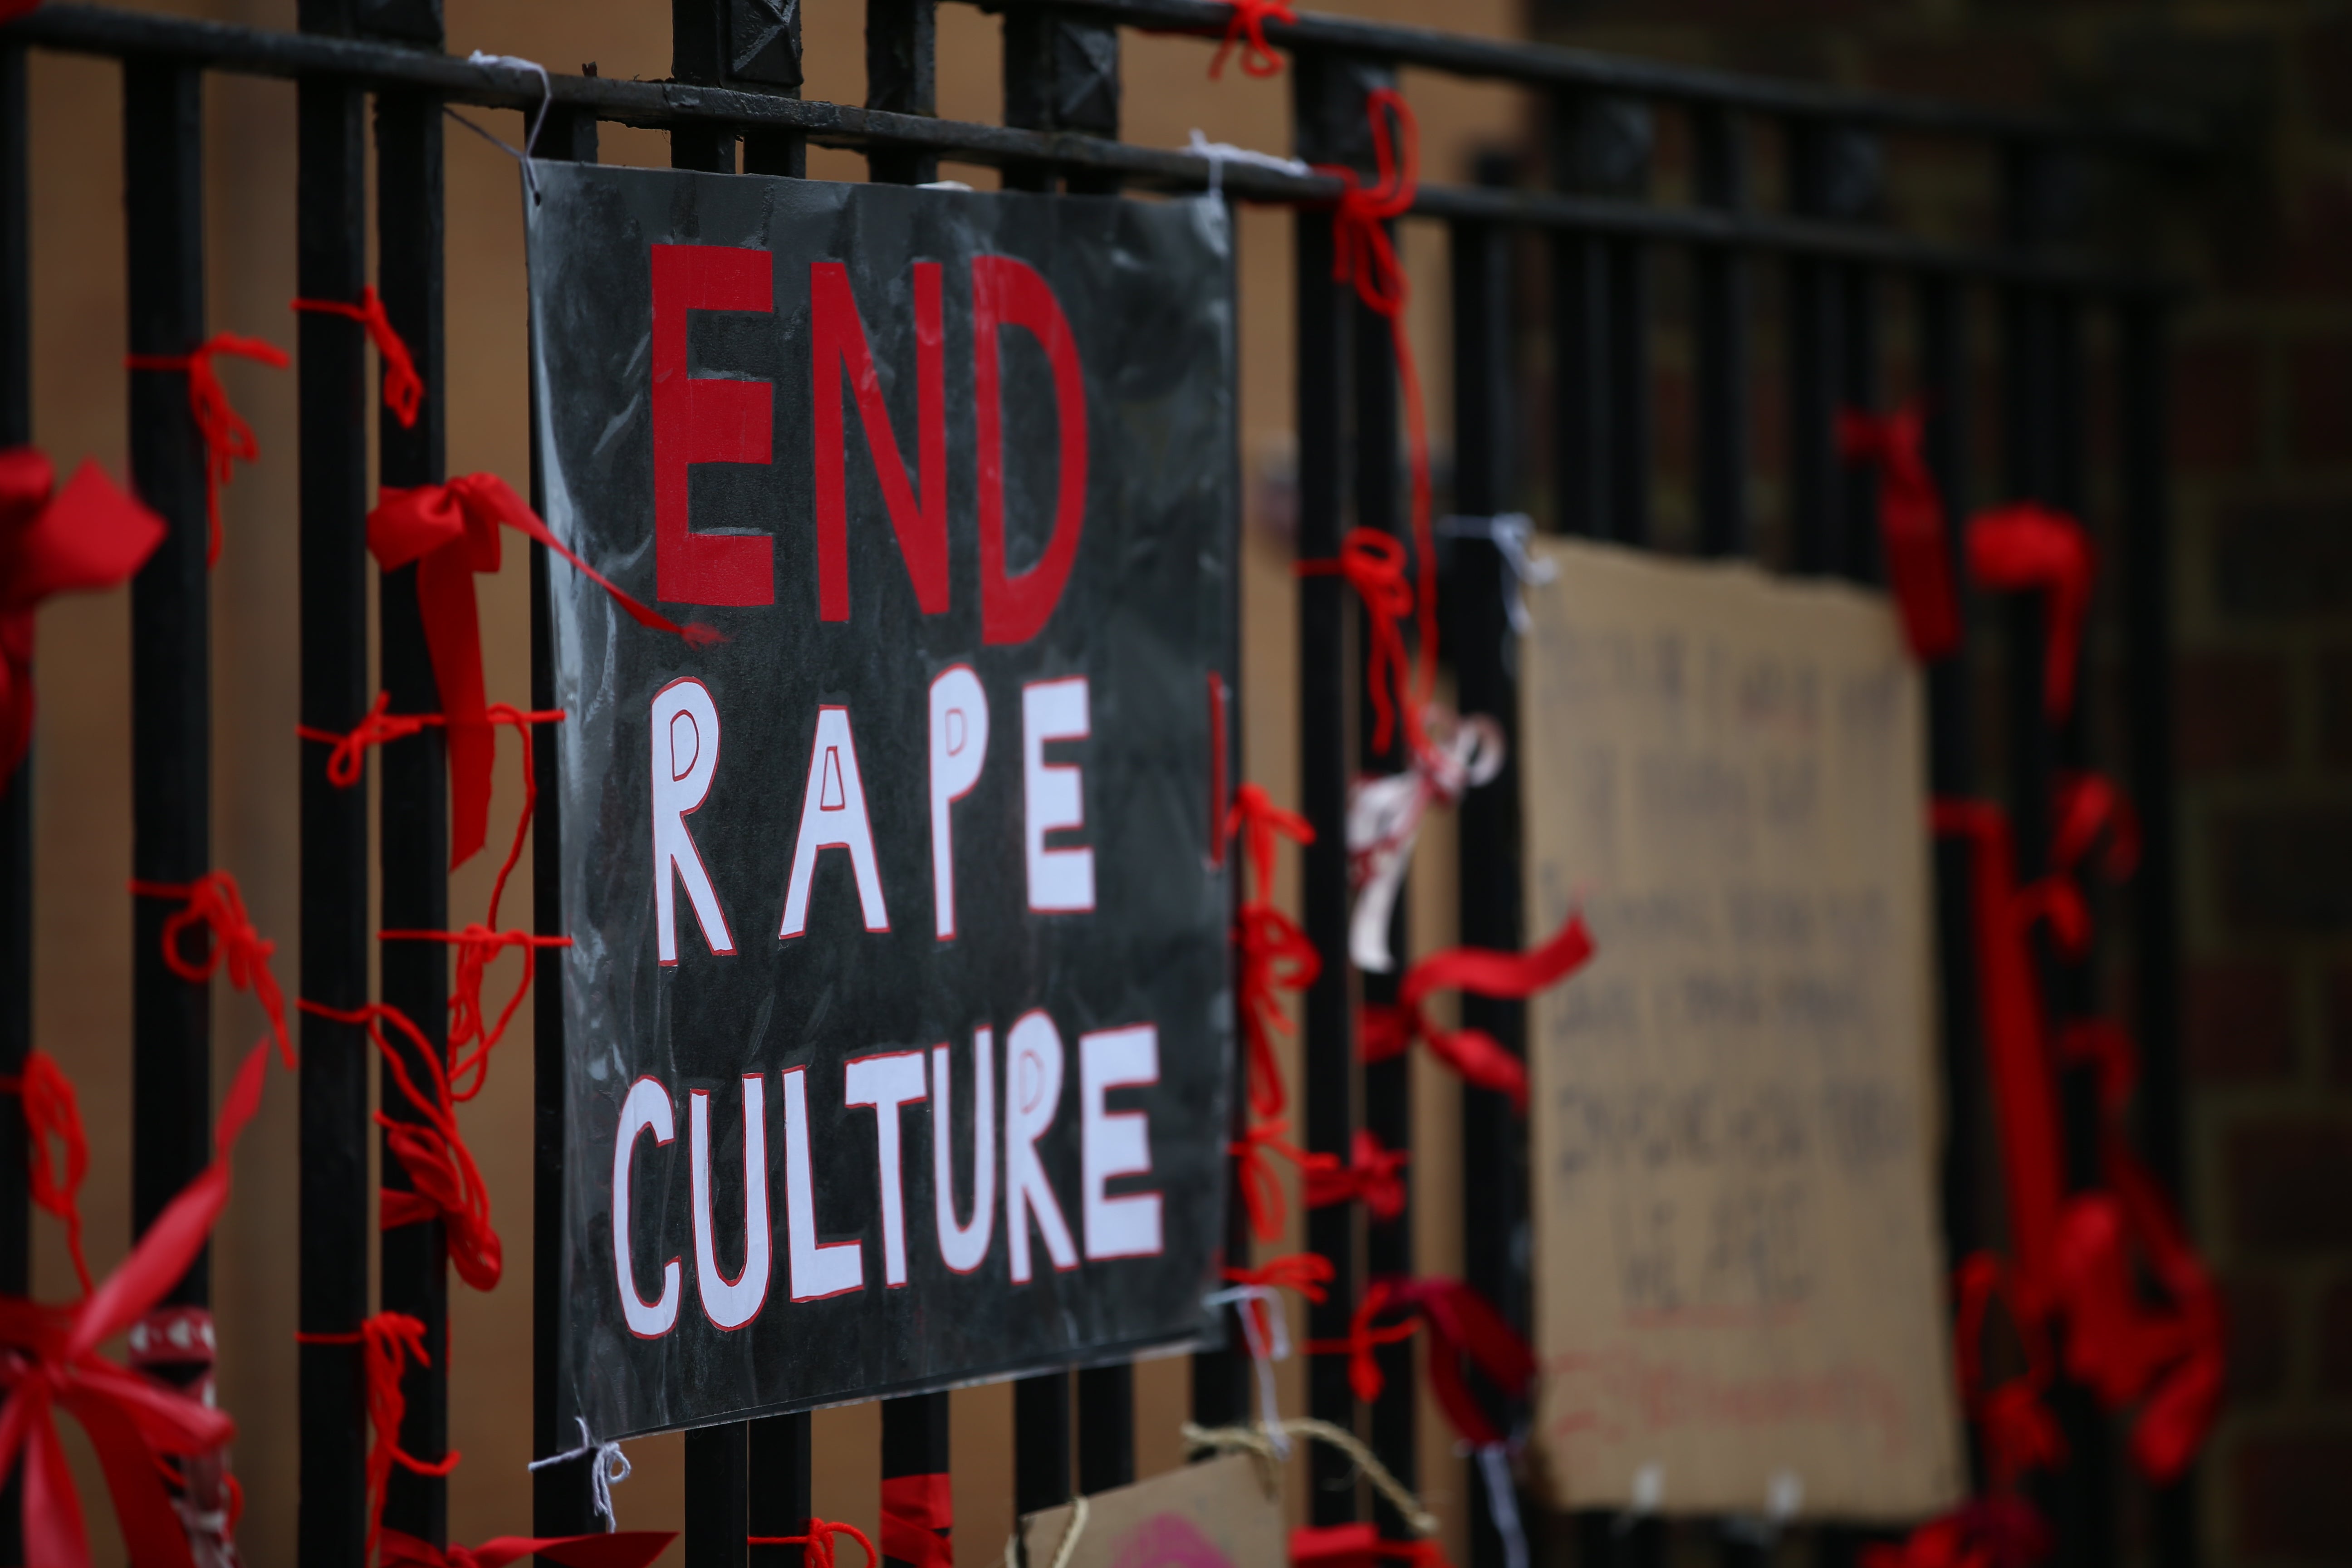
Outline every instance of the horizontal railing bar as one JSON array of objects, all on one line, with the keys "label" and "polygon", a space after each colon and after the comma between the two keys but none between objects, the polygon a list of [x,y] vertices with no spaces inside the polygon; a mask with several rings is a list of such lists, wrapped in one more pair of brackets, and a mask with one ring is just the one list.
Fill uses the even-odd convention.
[{"label": "horizontal railing bar", "polygon": [[[1042,132],[691,85],[551,74],[545,89],[537,73],[394,46],[84,5],[46,5],[0,29],[12,41],[108,56],[161,55],[214,68],[289,79],[339,77],[367,86],[425,89],[453,102],[530,112],[550,89],[555,103],[608,121],[656,130],[714,122],[792,128],[817,143],[862,151],[878,146],[912,147],[988,166],[1027,161],[1116,174],[1128,185],[1170,191],[1204,189],[1210,166],[1194,154],[1066,132]],[[1861,262],[1974,279],[2143,295],[2167,293],[2174,286],[2153,276],[2074,258],[1942,246],[1863,225],[1586,196],[1481,187],[1421,185],[1412,216],[1439,220],[1469,219]],[[1241,199],[1302,205],[1335,203],[1343,187],[1337,178],[1228,162],[1221,168],[1223,187]]]},{"label": "horizontal railing bar", "polygon": [[[1831,119],[1868,128],[1948,136],[2059,142],[2147,154],[2186,157],[2202,151],[2203,139],[2179,122],[2133,116],[2096,119],[2048,115],[1735,73],[1527,41],[1482,38],[1423,27],[1372,23],[1325,14],[1302,13],[1292,22],[1266,18],[1264,34],[1275,45],[1367,55],[1448,73],[1728,107],[1775,116]],[[1148,30],[1223,35],[1234,12],[1224,0],[970,0],[984,11],[1040,5]]]}]

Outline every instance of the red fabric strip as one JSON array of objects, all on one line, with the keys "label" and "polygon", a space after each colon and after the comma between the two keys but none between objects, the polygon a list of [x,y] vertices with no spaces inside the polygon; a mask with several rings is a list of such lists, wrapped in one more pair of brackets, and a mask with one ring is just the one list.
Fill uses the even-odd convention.
[{"label": "red fabric strip", "polygon": [[394,1530],[381,1532],[382,1568],[499,1568],[535,1554],[570,1568],[647,1568],[677,1537],[677,1531],[621,1531],[545,1538],[496,1537],[473,1547],[453,1546],[443,1549]]},{"label": "red fabric strip", "polygon": [[1559,931],[1541,947],[1520,954],[1475,948],[1455,948],[1435,953],[1412,965],[1402,977],[1394,1006],[1364,1006],[1360,1022],[1360,1052],[1366,1062],[1388,1059],[1422,1039],[1468,1084],[1508,1095],[1520,1114],[1526,1111],[1528,1089],[1525,1063],[1480,1029],[1443,1030],[1429,1019],[1422,1005],[1433,991],[1453,988],[1491,997],[1523,1000],[1569,976],[1589,960],[1594,949],[1580,913],[1571,913]]},{"label": "red fabric strip", "polygon": [[47,599],[60,593],[110,589],[134,575],[165,536],[165,525],[158,516],[112,483],[97,463],[86,458],[62,490],[52,494],[53,472],[49,460],[35,447],[0,449],[0,784],[14,776],[28,750],[35,715],[32,664],[36,639],[36,609]]},{"label": "red fabric strip", "polygon": [[884,1556],[923,1568],[952,1568],[951,1528],[953,1513],[951,1479],[947,1471],[884,1478],[881,1482],[880,1546]]},{"label": "red fabric strip", "polygon": [[134,370],[181,372],[187,375],[191,415],[207,451],[205,472],[209,537],[207,564],[216,564],[222,542],[217,490],[232,481],[235,461],[255,462],[259,454],[251,426],[234,410],[212,364],[218,354],[232,354],[283,370],[291,363],[286,352],[266,342],[223,332],[215,334],[186,355],[131,354],[125,364]]},{"label": "red fabric strip", "polygon": [[87,1136],[72,1082],[50,1054],[36,1047],[27,1053],[20,1074],[0,1079],[0,1092],[18,1094],[26,1128],[29,1194],[35,1204],[64,1223],[69,1253],[84,1298],[92,1290],[92,1278],[85,1257],[79,1196],[89,1163]]},{"label": "red fabric strip", "polygon": [[1435,1277],[1393,1282],[1390,1287],[1391,1303],[1417,1313],[1429,1329],[1433,1342],[1427,1362],[1431,1390],[1462,1436],[1475,1447],[1500,1443],[1504,1437],[1469,1390],[1461,1372],[1465,1360],[1507,1398],[1521,1398],[1533,1381],[1537,1366],[1532,1348],[1478,1291],[1459,1279]]},{"label": "red fabric strip", "polygon": [[1914,658],[1927,662],[1946,657],[1959,647],[1960,629],[1942,500],[1921,453],[1925,410],[1916,403],[1882,416],[1847,408],[1838,414],[1838,438],[1842,456],[1848,464],[1869,463],[1878,470],[1878,511],[1889,581]]},{"label": "red fabric strip", "polygon": [[2023,501],[1978,514],[1968,526],[1966,544],[1970,574],[1984,587],[2000,591],[2041,591],[2046,595],[2044,692],[2045,717],[2053,723],[2063,720],[2072,709],[2084,627],[2090,604],[2095,554],[2085,530],[2076,519],[2034,501]]},{"label": "red fabric strip", "polygon": [[377,351],[383,366],[383,399],[404,428],[414,426],[425,389],[408,349],[390,321],[373,285],[363,285],[359,303],[297,298],[290,302],[295,311],[333,314],[361,322]]},{"label": "red fabric strip", "polygon": [[1253,77],[1265,78],[1279,73],[1282,66],[1281,57],[1274,52],[1265,37],[1264,26],[1270,19],[1294,25],[1297,19],[1289,0],[1234,0],[1232,14],[1222,43],[1213,60],[1208,73],[1211,79],[1218,79],[1229,54],[1240,45],[1243,71]]},{"label": "red fabric strip", "polygon": [[1372,1522],[1361,1522],[1323,1527],[1294,1527],[1290,1539],[1290,1560],[1295,1568],[1375,1568],[1380,1560],[1402,1561],[1425,1568],[1448,1568],[1440,1543],[1433,1539],[1391,1541],[1382,1539]]}]

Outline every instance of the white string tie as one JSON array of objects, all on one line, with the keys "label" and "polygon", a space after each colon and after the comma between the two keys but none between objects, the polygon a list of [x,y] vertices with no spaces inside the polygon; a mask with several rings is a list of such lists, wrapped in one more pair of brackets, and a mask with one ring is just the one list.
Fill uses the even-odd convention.
[{"label": "white string tie", "polygon": [[1524,637],[1529,631],[1532,620],[1525,600],[1525,586],[1548,584],[1558,577],[1558,562],[1535,556],[1529,547],[1535,531],[1533,521],[1526,512],[1515,512],[1487,516],[1449,516],[1440,521],[1436,531],[1443,537],[1482,539],[1493,544],[1507,567],[1512,580],[1505,584],[1505,605],[1508,622],[1515,633]]},{"label": "white string tie", "polygon": [[[1263,1283],[1232,1287],[1205,1296],[1202,1304],[1213,1307],[1234,1304],[1253,1361],[1264,1427],[1271,1436],[1276,1457],[1287,1460],[1291,1446],[1281,1422],[1273,1363],[1288,1358],[1291,1352],[1285,1311],[1279,1291]],[[1251,1310],[1251,1302],[1265,1303],[1266,1328],[1261,1329],[1260,1313]]]},{"label": "white string tie", "polygon": [[1313,173],[1307,163],[1222,142],[1210,142],[1198,128],[1192,129],[1188,144],[1182,152],[1209,162],[1207,194],[1213,197],[1222,195],[1222,166],[1227,162],[1256,167],[1304,178]]},{"label": "white string tie", "polygon": [[618,1531],[611,1490],[612,1486],[630,1478],[632,1467],[618,1441],[596,1443],[583,1417],[576,1417],[583,1442],[581,1446],[530,1463],[527,1468],[530,1472],[590,1457],[593,1510],[604,1520],[607,1532]]},{"label": "white string tie", "polygon": [[1351,963],[1363,971],[1386,973],[1394,965],[1388,941],[1391,913],[1424,816],[1431,805],[1456,805],[1467,789],[1486,784],[1499,773],[1507,751],[1500,723],[1483,714],[1457,718],[1433,704],[1423,715],[1430,743],[1415,752],[1406,770],[1391,775],[1360,775],[1348,786],[1345,834],[1356,900],[1350,915],[1349,947]]},{"label": "white string tie", "polygon": [[542,83],[542,100],[529,126],[524,146],[519,150],[466,117],[444,106],[449,117],[517,159],[521,166],[527,187],[534,201],[540,197],[532,165],[536,143],[552,102],[552,87],[550,74],[541,63],[520,57],[488,53],[478,49],[468,54],[467,63],[478,68],[498,67],[537,74]]},{"label": "white string tie", "polygon": [[1509,1466],[1507,1445],[1498,1442],[1479,1446],[1476,1454],[1484,1481],[1490,1518],[1504,1548],[1506,1568],[1529,1568],[1528,1546],[1517,1506],[1515,1487]]}]

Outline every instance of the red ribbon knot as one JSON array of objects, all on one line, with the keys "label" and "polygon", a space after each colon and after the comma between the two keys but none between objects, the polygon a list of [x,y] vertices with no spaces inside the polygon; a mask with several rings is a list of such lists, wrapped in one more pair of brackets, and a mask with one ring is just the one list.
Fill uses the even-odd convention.
[{"label": "red ribbon knot", "polygon": [[621,1531],[547,1538],[496,1537],[472,1547],[452,1545],[443,1549],[395,1530],[381,1532],[381,1568],[501,1568],[535,1554],[570,1568],[647,1568],[677,1537],[677,1531]]},{"label": "red ribbon knot", "polygon": [[[1226,1266],[1222,1277],[1232,1284],[1263,1286],[1294,1291],[1310,1302],[1320,1303],[1328,1300],[1327,1285],[1335,1279],[1335,1268],[1328,1258],[1318,1253],[1303,1252],[1278,1256],[1257,1267]],[[1273,1343],[1267,1302],[1253,1300],[1245,1304],[1256,1313],[1260,1344]]]},{"label": "red ribbon knot", "polygon": [[34,1204],[64,1223],[69,1253],[84,1298],[92,1291],[92,1279],[84,1252],[79,1196],[89,1165],[88,1140],[73,1084],[51,1055],[36,1047],[27,1053],[19,1074],[0,1079],[0,1091],[18,1095],[26,1130],[29,1194]]},{"label": "red ribbon knot", "polygon": [[[133,895],[184,901],[185,908],[165,919],[161,936],[165,963],[176,976],[190,984],[205,984],[225,966],[232,987],[250,994],[264,1009],[281,1060],[289,1071],[298,1066],[287,1026],[282,994],[269,965],[275,943],[260,935],[247,914],[237,883],[229,872],[214,869],[186,885],[134,880],[129,886]],[[213,940],[202,959],[188,959],[181,946],[181,934],[199,923],[209,930]]]},{"label": "red ribbon knot", "polygon": [[493,760],[492,723],[485,695],[474,574],[499,569],[501,525],[551,549],[600,585],[640,626],[683,637],[695,647],[723,640],[714,629],[697,624],[680,626],[614,584],[560,541],[501,478],[480,472],[442,483],[404,489],[386,488],[368,520],[369,548],[384,572],[416,564],[416,591],[431,663],[446,721],[452,796],[451,839],[453,868],[481,848],[486,838]]},{"label": "red ribbon knot", "polygon": [[1873,464],[1878,470],[1878,510],[1889,580],[1914,658],[1923,660],[1941,659],[1958,647],[1960,630],[1942,500],[1921,453],[1926,414],[1916,403],[1882,416],[1844,408],[1838,414],[1837,433],[1841,455],[1848,464]]},{"label": "red ribbon knot", "polygon": [[1353,1134],[1350,1160],[1344,1166],[1332,1155],[1308,1156],[1302,1167],[1308,1209],[1362,1200],[1372,1220],[1392,1222],[1403,1213],[1408,1194],[1401,1173],[1411,1158],[1409,1151],[1387,1149],[1370,1131],[1358,1128]]},{"label": "red ribbon knot", "polygon": [[232,481],[235,461],[257,461],[258,448],[251,426],[235,410],[213,366],[215,356],[227,353],[282,370],[291,363],[286,352],[267,342],[224,332],[213,336],[185,355],[132,353],[125,358],[128,369],[186,374],[191,414],[206,450],[205,475],[209,536],[207,565],[216,564],[222,540],[217,490]]},{"label": "red ribbon knot", "polygon": [[883,1478],[881,1484],[880,1532],[883,1556],[920,1568],[952,1568],[952,1552],[946,1532],[951,1530],[953,1519],[951,1477],[947,1471]]},{"label": "red ribbon knot", "polygon": [[1282,58],[1274,52],[1263,31],[1267,20],[1295,25],[1297,18],[1289,0],[1233,0],[1232,12],[1220,48],[1213,58],[1208,73],[1211,79],[1218,79],[1229,54],[1239,45],[1243,69],[1253,78],[1266,78],[1280,72]]},{"label": "red ribbon knot", "polygon": [[1261,785],[1243,784],[1223,825],[1226,836],[1239,838],[1245,857],[1252,892],[1237,910],[1234,937],[1237,952],[1238,1013],[1246,1050],[1249,1105],[1261,1118],[1279,1115],[1286,1104],[1286,1093],[1273,1043],[1274,1033],[1291,1034],[1294,1029],[1276,995],[1276,990],[1302,990],[1320,975],[1320,955],[1297,925],[1273,902],[1276,854],[1282,837],[1302,845],[1314,842],[1315,830],[1302,816],[1275,805]]},{"label": "red ribbon knot", "polygon": [[787,1536],[751,1536],[745,1538],[748,1545],[803,1545],[806,1549],[806,1568],[835,1568],[835,1537],[845,1535],[854,1540],[866,1552],[867,1568],[879,1568],[880,1559],[870,1539],[858,1527],[844,1522],[811,1518],[805,1533]]},{"label": "red ribbon knot", "polygon": [[2095,552],[2083,525],[2070,515],[2035,501],[2021,501],[1978,514],[1968,526],[1967,551],[1970,574],[1984,587],[1999,591],[2040,591],[2045,595],[2044,708],[2046,717],[2053,724],[2064,719],[2073,706],[2084,623],[2089,610]]},{"label": "red ribbon knot", "polygon": [[13,777],[29,749],[35,713],[32,671],[37,607],[60,593],[110,589],[134,575],[166,535],[166,526],[158,516],[116,486],[95,462],[86,458],[63,489],[53,492],[54,472],[48,458],[35,447],[0,449],[0,784]]},{"label": "red ribbon knot", "polygon": [[1509,1096],[1517,1111],[1526,1112],[1528,1093],[1526,1065],[1484,1031],[1474,1028],[1444,1030],[1429,1019],[1423,1004],[1433,991],[1452,988],[1494,998],[1524,1000],[1574,973],[1591,958],[1594,947],[1580,913],[1571,913],[1558,932],[1540,948],[1520,954],[1468,947],[1445,950],[1412,964],[1402,978],[1394,1005],[1365,1005],[1360,1020],[1360,1051],[1363,1061],[1380,1061],[1402,1054],[1416,1040],[1427,1041],[1433,1051],[1469,1084]]},{"label": "red ribbon knot", "polygon": [[1396,1284],[1389,1280],[1371,1281],[1351,1315],[1347,1336],[1339,1340],[1309,1340],[1304,1347],[1308,1354],[1346,1354],[1349,1359],[1349,1374],[1351,1390],[1365,1405],[1375,1402],[1385,1386],[1385,1376],[1377,1362],[1376,1351],[1381,1346],[1401,1342],[1416,1331],[1419,1321],[1410,1315],[1398,1323],[1378,1324],[1378,1315],[1391,1305]]},{"label": "red ribbon knot", "polygon": [[363,284],[359,303],[297,298],[290,302],[294,311],[336,315],[361,322],[378,353],[383,366],[383,400],[405,429],[414,426],[425,389],[407,346],[393,326],[374,286]]},{"label": "red ribbon knot", "polygon": [[297,1333],[298,1343],[360,1346],[367,1410],[373,1437],[364,1465],[370,1501],[369,1528],[365,1554],[373,1554],[380,1540],[385,1542],[384,1563],[404,1561],[394,1554],[389,1541],[399,1532],[383,1532],[380,1521],[394,1465],[420,1476],[445,1477],[452,1472],[461,1458],[455,1450],[433,1463],[415,1458],[399,1442],[407,1405],[402,1384],[411,1358],[421,1367],[432,1365],[425,1343],[425,1325],[415,1316],[394,1311],[380,1311],[363,1320],[357,1330],[341,1333]]}]

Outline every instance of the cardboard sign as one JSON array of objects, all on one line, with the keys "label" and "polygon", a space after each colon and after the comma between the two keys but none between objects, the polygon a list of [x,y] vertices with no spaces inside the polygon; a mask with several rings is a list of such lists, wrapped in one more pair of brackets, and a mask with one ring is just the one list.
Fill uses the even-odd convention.
[{"label": "cardboard sign", "polygon": [[[1085,1528],[1073,1546],[1067,1568],[1286,1568],[1285,1515],[1278,1489],[1268,1489],[1257,1461],[1248,1455],[1232,1454],[1087,1497]],[[1047,1568],[1055,1563],[1076,1510],[1066,1505],[1023,1516],[1022,1543],[1028,1568]]]},{"label": "cardboard sign", "polygon": [[1927,826],[1922,685],[1885,599],[1844,585],[1773,580],[1748,567],[1680,563],[1601,546],[1548,542],[1558,579],[1529,595],[1535,624],[1522,660],[1529,930],[1549,931],[1580,903],[1598,948],[1589,968],[1534,1003],[1530,1022],[1541,1475],[1555,1506],[1872,1518],[1913,1518],[1952,1503],[1962,1484],[1936,1192]]},{"label": "cardboard sign", "polygon": [[528,215],[538,445],[549,526],[621,586],[726,640],[647,630],[583,574],[555,563],[548,584],[560,729],[556,808],[565,930],[564,1362],[573,1406],[600,1438],[951,1384],[1196,1338],[1219,1261],[1232,1050],[1228,866],[1217,847],[1235,632],[1233,305],[1227,221],[1220,204],[1049,199],[547,163]]}]

